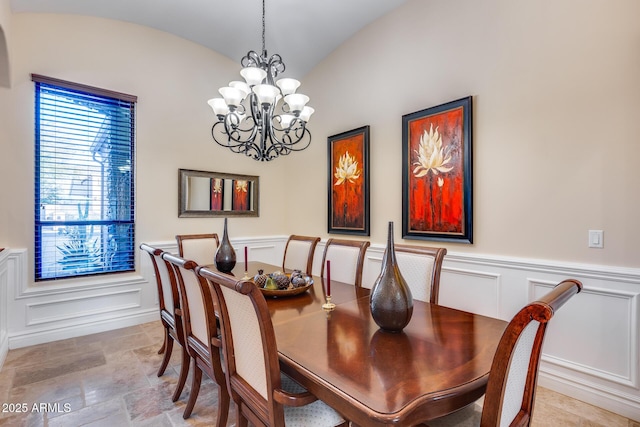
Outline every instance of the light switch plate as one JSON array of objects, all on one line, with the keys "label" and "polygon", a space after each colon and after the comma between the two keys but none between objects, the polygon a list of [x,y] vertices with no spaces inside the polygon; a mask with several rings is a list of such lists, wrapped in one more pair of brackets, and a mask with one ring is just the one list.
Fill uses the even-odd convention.
[{"label": "light switch plate", "polygon": [[588,246],[591,248],[603,248],[603,230],[589,230],[589,237]]}]

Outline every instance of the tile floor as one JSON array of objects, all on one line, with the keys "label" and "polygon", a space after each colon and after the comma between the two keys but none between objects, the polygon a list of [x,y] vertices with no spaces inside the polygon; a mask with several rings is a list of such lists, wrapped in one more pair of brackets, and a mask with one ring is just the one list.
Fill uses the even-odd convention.
[{"label": "tile floor", "polygon": [[[189,393],[189,381],[179,401],[173,404],[171,398],[177,378],[179,353],[174,350],[170,365],[162,377],[155,376],[162,357],[156,353],[162,343],[162,328],[159,321],[127,328],[34,346],[10,350],[0,374],[0,402],[3,406],[0,416],[0,426],[60,426],[64,427],[87,426],[148,426],[152,427],[171,426],[196,426],[213,425],[216,414],[217,389],[210,379],[204,380],[192,416],[186,421],[182,415]],[[533,426],[640,427],[639,423],[546,389],[539,387]],[[228,426],[235,426],[235,417],[230,413]],[[27,412],[17,412],[24,403]]]}]

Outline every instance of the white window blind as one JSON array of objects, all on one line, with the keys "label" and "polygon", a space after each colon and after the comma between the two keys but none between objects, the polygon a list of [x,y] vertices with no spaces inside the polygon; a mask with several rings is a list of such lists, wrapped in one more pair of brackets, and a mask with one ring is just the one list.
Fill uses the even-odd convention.
[{"label": "white window blind", "polygon": [[135,249],[134,172],[135,106],[137,97],[33,74],[32,79],[35,83],[35,281],[47,280],[134,270]]}]

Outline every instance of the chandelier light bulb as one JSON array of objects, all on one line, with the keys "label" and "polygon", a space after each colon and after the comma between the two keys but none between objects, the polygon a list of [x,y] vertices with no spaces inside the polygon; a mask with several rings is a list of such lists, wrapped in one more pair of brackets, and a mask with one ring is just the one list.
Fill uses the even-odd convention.
[{"label": "chandelier light bulb", "polygon": [[278,88],[274,86],[266,84],[261,84],[253,87],[253,92],[258,96],[258,101],[261,105],[268,104],[270,105],[275,103],[276,98],[279,94]]},{"label": "chandelier light bulb", "polygon": [[240,90],[230,87],[223,87],[219,89],[219,93],[223,96],[225,101],[229,107],[237,107],[242,102],[243,98],[242,93]]},{"label": "chandelier light bulb", "polygon": [[267,72],[261,68],[255,67],[245,67],[240,72],[241,76],[245,79],[246,83],[250,86],[254,86],[262,83],[262,81],[267,77]]},{"label": "chandelier light bulb", "polygon": [[284,96],[295,93],[295,92],[301,83],[297,80],[292,78],[282,78],[275,83],[280,89],[283,95]]},{"label": "chandelier light bulb", "polygon": [[227,104],[223,98],[215,98],[208,100],[209,107],[210,106],[213,110],[215,115],[218,116],[222,116],[226,115],[229,111],[229,108]]},{"label": "chandelier light bulb", "polygon": [[299,117],[299,118],[305,122],[309,122],[310,117],[314,112],[315,111],[312,107],[306,106],[301,110]]},{"label": "chandelier light bulb", "polygon": [[295,117],[294,115],[288,114],[284,114],[280,116],[280,123],[283,130],[290,128],[291,124],[291,123]]},{"label": "chandelier light bulb", "polygon": [[308,101],[309,101],[309,97],[305,95],[301,94],[290,94],[284,97],[284,101],[289,105],[289,110],[292,112],[300,112]]},{"label": "chandelier light bulb", "polygon": [[240,81],[233,81],[229,83],[229,87],[231,87],[238,90],[242,93],[242,99],[246,98],[249,93],[251,93],[251,89],[249,85],[247,83]]}]

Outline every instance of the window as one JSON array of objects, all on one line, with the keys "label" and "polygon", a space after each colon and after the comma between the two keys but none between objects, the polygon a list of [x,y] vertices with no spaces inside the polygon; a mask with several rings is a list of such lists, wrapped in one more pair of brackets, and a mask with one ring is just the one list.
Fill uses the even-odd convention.
[{"label": "window", "polygon": [[32,79],[35,83],[35,280],[40,281],[134,270],[135,245],[134,226],[134,161],[135,105],[137,97],[55,79],[33,74]]}]

